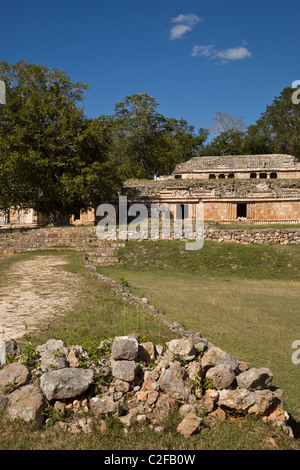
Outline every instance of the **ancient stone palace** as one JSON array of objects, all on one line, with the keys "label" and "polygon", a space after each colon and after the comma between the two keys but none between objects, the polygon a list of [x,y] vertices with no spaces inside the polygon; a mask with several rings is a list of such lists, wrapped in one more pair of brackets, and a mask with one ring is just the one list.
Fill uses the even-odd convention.
[{"label": "ancient stone palace", "polygon": [[123,193],[127,195],[129,204],[138,202],[146,204],[154,203],[167,204],[174,218],[195,218],[198,203],[204,203],[204,219],[208,221],[233,221],[237,220],[275,222],[300,222],[300,162],[291,155],[265,155],[207,156],[194,158],[177,166],[171,175],[159,178],[155,181],[130,181],[126,182]]},{"label": "ancient stone palace", "polygon": [[[164,204],[169,208],[171,216],[175,219],[187,218],[191,219],[195,218],[198,205],[203,203],[204,211],[204,220],[209,221],[222,221],[226,222],[237,221],[260,222],[300,222],[300,161],[291,155],[272,154],[264,155],[206,156],[193,158],[186,162],[177,165],[172,174],[149,180],[130,180],[125,182],[119,195],[126,196],[128,206],[139,202],[150,208],[150,204]],[[0,226],[34,226],[50,223],[48,218],[32,210],[13,210],[0,214]],[[89,211],[71,215],[70,221],[71,225],[90,225],[96,223],[96,208],[91,208]],[[113,203],[118,204],[117,196]]]}]

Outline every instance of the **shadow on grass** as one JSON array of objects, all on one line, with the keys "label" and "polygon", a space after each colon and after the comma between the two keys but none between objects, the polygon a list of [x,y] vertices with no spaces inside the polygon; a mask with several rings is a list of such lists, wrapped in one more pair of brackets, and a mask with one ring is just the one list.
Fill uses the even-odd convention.
[{"label": "shadow on grass", "polygon": [[296,421],[295,418],[293,418],[290,414],[290,420],[289,418],[288,424],[291,428],[293,432],[295,440],[296,439],[300,439],[300,421]]}]

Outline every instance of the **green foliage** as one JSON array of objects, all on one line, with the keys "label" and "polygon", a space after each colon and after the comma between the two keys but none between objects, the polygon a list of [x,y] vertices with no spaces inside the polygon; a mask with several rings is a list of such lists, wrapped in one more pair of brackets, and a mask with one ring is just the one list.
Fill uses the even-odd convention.
[{"label": "green foliage", "polygon": [[217,136],[209,143],[206,146],[201,155],[210,155],[214,156],[225,155],[240,155],[244,153],[244,140],[246,136],[245,132],[232,130],[228,130],[221,133]]},{"label": "green foliage", "polygon": [[125,289],[130,287],[130,286],[128,281],[123,277],[120,278],[120,283],[124,290]]},{"label": "green foliage", "polygon": [[81,82],[73,83],[64,71],[31,64],[25,61],[21,61],[14,65],[10,65],[5,62],[0,62],[0,79],[5,82],[7,93],[7,104],[0,107],[0,208],[17,207],[31,207],[46,214],[52,214],[54,221],[64,220],[64,217],[81,209],[95,207],[119,186],[120,180],[115,169],[115,165],[109,160],[106,126],[101,120],[89,120],[84,116],[83,107],[78,106],[84,99],[83,92],[89,87]]},{"label": "green foliage", "polygon": [[56,410],[53,406],[49,406],[45,408],[43,414],[46,420],[47,426],[52,426],[58,422],[68,422],[70,419],[71,414],[70,411],[65,408],[62,410]]},{"label": "green foliage", "polygon": [[119,418],[112,416],[108,416],[105,421],[106,425],[106,430],[109,435],[118,437],[122,432],[123,435],[124,425],[119,419]]},{"label": "green foliage", "polygon": [[197,389],[202,387],[201,378],[198,376],[194,375],[193,378],[194,379],[190,379],[189,384],[190,387],[193,392],[194,393]]},{"label": "green foliage", "polygon": [[102,341],[100,343],[93,340],[86,340],[85,348],[87,351],[87,357],[84,356],[79,359],[79,367],[83,368],[88,367],[91,363],[99,366],[99,362],[101,359],[109,357],[111,353],[113,339],[109,338]]},{"label": "green foliage", "polygon": [[93,375],[93,382],[92,387],[93,391],[92,394],[95,395],[99,394],[101,391],[101,385],[105,385],[103,384],[107,383],[107,379],[105,380],[104,381],[103,374],[99,373]]},{"label": "green foliage", "polygon": [[113,338],[109,338],[102,341],[101,342],[97,349],[98,351],[98,355],[101,357],[108,357],[111,353],[112,346],[113,342]]},{"label": "green foliage", "polygon": [[203,385],[203,390],[216,389],[216,388],[210,379],[205,377],[203,380],[202,387]]},{"label": "green foliage", "polygon": [[180,356],[181,355],[174,354],[173,353],[172,360],[177,361],[180,365],[184,366],[189,362]]},{"label": "green foliage", "polygon": [[250,145],[253,141],[265,143],[265,148],[270,153],[277,153],[293,155],[300,158],[300,107],[292,102],[292,97],[293,89],[290,87],[285,87],[277,98],[275,96],[273,102],[267,106],[265,110],[254,126],[250,126],[248,132]]},{"label": "green foliage", "polygon": [[113,144],[112,151],[120,167],[127,178],[142,178],[150,179],[155,175],[168,174],[172,172],[176,164],[180,163],[200,154],[208,132],[200,128],[198,132],[183,119],[168,118],[157,112],[158,102],[146,93],[141,93],[125,97],[123,101],[116,104],[112,121]]},{"label": "green foliage", "polygon": [[22,347],[22,352],[19,359],[20,363],[24,365],[30,370],[36,369],[38,367],[39,363],[37,354],[35,350],[35,348],[30,338],[26,337],[27,342],[23,348]]}]

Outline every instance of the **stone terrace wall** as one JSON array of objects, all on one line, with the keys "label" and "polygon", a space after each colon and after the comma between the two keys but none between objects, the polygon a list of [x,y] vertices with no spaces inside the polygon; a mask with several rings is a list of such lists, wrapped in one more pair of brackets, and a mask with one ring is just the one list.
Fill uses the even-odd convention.
[{"label": "stone terrace wall", "polygon": [[[99,239],[96,235],[96,227],[69,227],[30,229],[25,231],[5,230],[0,230],[0,257],[22,252],[47,249],[69,249],[85,252],[94,264],[107,264],[117,262],[116,250],[125,243],[123,240],[115,240],[109,239],[105,240]],[[300,228],[278,229],[279,228],[257,229],[219,229],[214,226],[207,224],[204,231],[204,239],[221,242],[269,244],[300,244]],[[149,229],[148,233],[132,233],[128,232],[128,239],[149,239],[151,233]],[[188,239],[193,239],[197,238],[196,232],[192,232]],[[159,236],[161,240],[164,236],[163,231]],[[171,238],[175,238],[173,237],[171,228]]]},{"label": "stone terrace wall", "polygon": [[248,244],[248,243],[267,244],[300,244],[300,229],[297,228],[293,229],[259,229],[235,230],[207,228],[205,231],[205,239],[222,242],[225,241]]},{"label": "stone terrace wall", "polygon": [[96,235],[95,227],[57,227],[33,229],[22,230],[20,231],[9,229],[0,230],[0,257],[22,252],[49,249],[68,249],[85,252],[91,261],[93,261],[97,264],[108,264],[116,261],[115,252],[119,244],[99,239]]}]

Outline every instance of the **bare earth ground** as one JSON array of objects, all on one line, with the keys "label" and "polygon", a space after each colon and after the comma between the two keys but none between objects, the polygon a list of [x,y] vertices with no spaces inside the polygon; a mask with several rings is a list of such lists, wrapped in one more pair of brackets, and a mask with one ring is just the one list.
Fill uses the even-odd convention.
[{"label": "bare earth ground", "polygon": [[25,334],[29,334],[32,330],[36,329],[38,324],[43,324],[56,315],[71,308],[76,299],[76,285],[78,281],[76,274],[71,273],[64,271],[61,267],[69,262],[57,256],[45,255],[43,256],[37,256],[31,259],[17,262],[13,264],[6,274],[6,285],[0,288],[0,340],[15,339],[19,338]]}]

